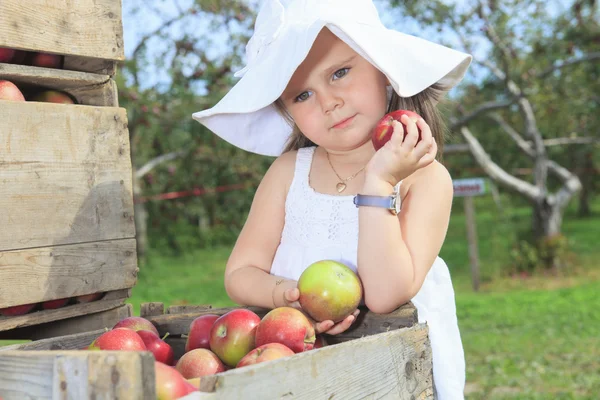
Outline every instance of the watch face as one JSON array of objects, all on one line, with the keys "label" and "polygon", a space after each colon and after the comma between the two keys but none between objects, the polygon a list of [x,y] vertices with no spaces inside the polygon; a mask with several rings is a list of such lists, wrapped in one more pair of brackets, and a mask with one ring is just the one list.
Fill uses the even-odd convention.
[{"label": "watch face", "polygon": [[401,199],[399,195],[396,197],[396,201],[394,203],[396,214],[399,214],[401,210]]}]

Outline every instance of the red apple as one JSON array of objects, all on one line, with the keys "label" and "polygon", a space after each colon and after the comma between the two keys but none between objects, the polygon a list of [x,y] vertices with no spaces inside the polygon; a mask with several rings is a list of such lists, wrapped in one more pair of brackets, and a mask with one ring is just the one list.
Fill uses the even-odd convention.
[{"label": "red apple", "polygon": [[[393,127],[392,122],[393,120],[400,121],[401,116],[406,114],[411,118],[421,118],[418,114],[409,110],[398,110],[386,114],[376,125],[372,132],[372,143],[376,150],[380,150],[391,137],[393,133]],[[407,134],[407,128],[401,123],[404,129],[404,138]],[[421,138],[421,130],[419,129],[419,141]]]},{"label": "red apple", "polygon": [[198,348],[185,353],[179,360],[175,368],[181,373],[184,378],[188,379],[211,375],[225,371],[225,366],[215,353],[210,350],[202,348]]},{"label": "red apple", "polygon": [[197,390],[193,385],[186,381],[184,377],[174,368],[165,364],[159,362],[155,362],[155,383],[157,400],[175,400],[187,395]]},{"label": "red apple", "polygon": [[49,68],[61,68],[62,66],[63,57],[59,55],[54,54],[40,53],[35,53],[31,55],[30,63],[33,66]]},{"label": "red apple", "polygon": [[235,367],[242,357],[255,348],[255,339],[256,329],[261,320],[260,317],[250,310],[241,308],[235,309],[219,317],[214,323],[211,329],[209,342],[211,350],[228,366]]},{"label": "red apple", "polygon": [[153,332],[148,330],[138,330],[137,333],[142,339],[148,351],[152,352],[155,358],[155,360],[163,363],[167,365],[172,365],[174,358],[174,353],[172,348],[169,344],[159,337]]},{"label": "red apple", "polygon": [[135,330],[124,328],[115,328],[104,333],[95,340],[89,345],[89,350],[116,350],[139,351],[146,351],[147,349],[142,339]]},{"label": "red apple", "polygon": [[13,83],[9,81],[4,80],[0,80],[0,100],[22,101],[26,101],[22,93],[17,86]]},{"label": "red apple", "polygon": [[281,358],[291,356],[295,354],[290,348],[280,343],[269,343],[258,347],[249,352],[249,353],[240,360],[236,367],[238,368],[250,365],[256,364]]},{"label": "red apple", "polygon": [[159,338],[159,333],[155,326],[148,320],[144,318],[140,317],[133,316],[129,317],[123,319],[116,324],[112,329],[119,328],[127,328],[131,329],[135,331],[142,330],[148,330],[154,333]]},{"label": "red apple", "polygon": [[99,293],[94,293],[90,294],[77,296],[75,297],[75,301],[78,303],[86,303],[94,301],[101,299],[104,295],[104,292],[97,292]]},{"label": "red apple", "polygon": [[63,92],[51,90],[47,90],[39,93],[29,98],[29,101],[43,102],[63,104],[75,104],[75,101],[67,94]]},{"label": "red apple", "polygon": [[46,310],[55,309],[61,308],[67,305],[70,299],[71,298],[64,298],[62,299],[58,299],[46,301],[42,302],[42,309]]},{"label": "red apple", "polygon": [[290,307],[279,307],[268,312],[263,318],[257,327],[255,343],[257,347],[270,343],[279,343],[285,345],[296,353],[302,352],[313,348],[315,340],[315,331],[313,325],[303,313],[297,309]]},{"label": "red apple", "polygon": [[1,309],[0,310],[0,315],[7,316],[14,316],[23,315],[28,313],[34,309],[36,307],[37,303],[32,303],[34,304],[29,304],[13,306]]},{"label": "red apple", "polygon": [[310,265],[304,270],[299,279],[297,285],[300,293],[299,302],[303,310],[312,318],[317,321],[331,320],[336,323],[342,320],[354,312],[358,306],[362,297],[363,290],[359,277],[347,266],[339,262],[331,260],[321,260]]},{"label": "red apple", "polygon": [[13,49],[0,47],[0,63],[10,63],[13,59],[15,55],[16,51]]},{"label": "red apple", "polygon": [[203,315],[196,318],[191,322],[188,336],[186,342],[185,353],[197,348],[201,348],[210,349],[209,338],[210,340],[210,331],[214,323],[219,317],[219,315],[211,314]]},{"label": "red apple", "polygon": [[316,335],[315,345],[314,345],[313,349],[321,348],[326,346],[328,345],[324,335],[320,334],[318,335]]}]

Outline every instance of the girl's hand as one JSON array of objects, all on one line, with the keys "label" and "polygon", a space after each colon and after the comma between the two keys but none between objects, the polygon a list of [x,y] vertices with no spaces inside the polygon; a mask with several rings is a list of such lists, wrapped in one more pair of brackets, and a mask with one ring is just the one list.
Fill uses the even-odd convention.
[{"label": "girl's hand", "polygon": [[308,316],[302,309],[298,301],[300,294],[296,286],[285,290],[284,295],[286,306],[296,308],[304,312],[315,328],[315,333],[318,334],[325,333],[331,335],[335,335],[346,331],[356,319],[359,313],[359,309],[355,310],[353,314],[336,324],[332,321],[328,320],[317,322]]},{"label": "girl's hand", "polygon": [[[436,144],[429,126],[422,118],[415,120],[403,114],[400,122],[394,120],[392,124],[394,132],[390,140],[380,149],[376,153],[372,158],[367,165],[366,170],[367,179],[372,180],[386,182],[393,186],[410,175],[417,170],[431,164],[435,159],[437,151],[437,144]],[[404,130],[402,124],[406,126],[407,130],[407,134],[404,139]],[[419,136],[419,127],[421,131],[421,140],[418,142]]]}]

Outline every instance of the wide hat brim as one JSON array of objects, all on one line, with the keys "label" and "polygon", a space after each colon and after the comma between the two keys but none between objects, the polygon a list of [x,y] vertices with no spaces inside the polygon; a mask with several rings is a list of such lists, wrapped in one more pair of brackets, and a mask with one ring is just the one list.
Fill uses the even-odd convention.
[{"label": "wide hat brim", "polygon": [[402,97],[410,97],[439,82],[448,90],[455,86],[463,77],[472,59],[470,55],[417,37],[386,28],[382,25],[373,25],[345,20],[335,21],[317,20],[309,26],[288,25],[248,69],[245,74],[229,92],[212,108],[195,113],[191,116],[229,143],[247,151],[268,156],[279,156],[284,150],[293,128],[278,112],[273,103],[280,97],[295,71],[308,54],[319,32],[326,27],[386,75],[396,93]]}]

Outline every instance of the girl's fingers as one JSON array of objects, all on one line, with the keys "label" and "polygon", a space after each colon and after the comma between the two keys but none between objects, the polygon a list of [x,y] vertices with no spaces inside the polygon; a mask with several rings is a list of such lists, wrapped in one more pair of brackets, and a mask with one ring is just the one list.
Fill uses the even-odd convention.
[{"label": "girl's fingers", "polygon": [[354,321],[356,317],[353,315],[351,315],[347,317],[342,321],[330,328],[326,333],[330,335],[335,335],[343,332],[347,330],[351,325]]},{"label": "girl's fingers", "polygon": [[406,115],[401,116],[401,122],[406,126],[407,134],[404,140],[403,146],[408,150],[412,150],[417,143],[418,139],[418,131],[417,126],[414,120]]},{"label": "girl's fingers", "polygon": [[333,321],[329,320],[324,320],[326,321],[319,322],[315,324],[315,333],[318,334],[327,332],[329,330],[335,325]]},{"label": "girl's fingers", "polygon": [[431,151],[431,147],[432,147],[435,141],[432,134],[431,130],[427,123],[421,118],[417,121],[416,126],[421,132],[421,139],[416,146],[415,150],[419,159]]},{"label": "girl's fingers", "polygon": [[291,289],[287,289],[284,293],[284,294],[286,301],[291,302],[297,301],[299,298],[299,291],[297,288],[293,288]]}]

